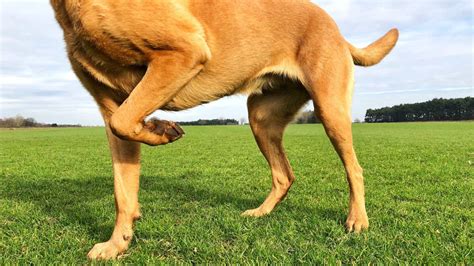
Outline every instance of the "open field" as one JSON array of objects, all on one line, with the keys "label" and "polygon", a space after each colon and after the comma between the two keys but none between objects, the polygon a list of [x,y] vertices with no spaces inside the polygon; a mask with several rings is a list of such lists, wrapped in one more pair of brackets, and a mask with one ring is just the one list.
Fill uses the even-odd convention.
[{"label": "open field", "polygon": [[[246,126],[184,127],[187,134],[182,140],[167,146],[144,147],[140,199],[144,218],[137,223],[135,237],[129,250],[120,261],[126,263],[184,262],[189,263],[217,262],[328,263],[359,263],[378,262],[393,263],[474,264],[473,240],[474,123],[354,124],[355,145],[361,165],[365,168],[367,207],[371,228],[360,235],[345,233],[343,227],[348,206],[348,191],[342,166],[320,125],[291,125],[287,131],[285,145],[297,178],[286,200],[269,216],[257,219],[239,217],[245,209],[257,207],[263,200],[271,186],[270,172],[253,139],[250,129]],[[111,165],[105,134],[102,128],[0,130],[0,264],[13,263],[48,263],[85,264],[87,251],[97,242],[108,240],[114,223],[113,186]]]}]

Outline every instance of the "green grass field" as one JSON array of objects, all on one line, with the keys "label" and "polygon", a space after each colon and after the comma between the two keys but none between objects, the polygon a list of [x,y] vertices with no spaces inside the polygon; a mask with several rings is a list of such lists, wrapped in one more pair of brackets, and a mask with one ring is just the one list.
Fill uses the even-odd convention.
[{"label": "green grass field", "polygon": [[[185,127],[187,136],[172,145],[143,149],[140,201],[144,217],[136,225],[135,237],[128,252],[119,261],[125,263],[257,263],[385,263],[474,264],[473,240],[474,122],[453,123],[354,124],[355,145],[361,164],[365,169],[367,208],[371,226],[368,231],[358,235],[345,233],[343,226],[348,208],[348,190],[342,166],[320,125],[293,125],[286,131],[285,146],[297,178],[286,200],[271,214],[263,218],[244,218],[239,214],[246,209],[257,207],[267,195],[271,185],[270,172],[254,141],[250,130],[247,126]],[[50,263],[87,264],[86,255],[94,243],[108,240],[114,223],[113,177],[104,128],[0,130],[0,264],[43,264]]]}]

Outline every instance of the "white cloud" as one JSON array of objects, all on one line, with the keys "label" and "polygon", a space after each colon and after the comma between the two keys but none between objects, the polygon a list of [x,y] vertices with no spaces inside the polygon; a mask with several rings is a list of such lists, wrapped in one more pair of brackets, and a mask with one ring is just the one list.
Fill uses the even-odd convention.
[{"label": "white cloud", "polygon": [[4,90],[11,86],[15,87],[19,86],[28,85],[39,85],[37,84],[49,85],[58,83],[63,84],[69,82],[76,82],[77,78],[75,74],[71,71],[63,71],[61,72],[55,72],[48,76],[43,76],[35,75],[34,73],[30,73],[26,75],[4,74],[0,74],[0,87],[4,89]]},{"label": "white cloud", "polygon": [[345,18],[351,14],[350,9],[351,11],[351,4],[352,0],[340,0],[336,1],[332,0],[324,0],[316,1],[318,0],[313,0],[312,2],[317,4],[324,8],[326,12],[327,12],[333,16],[340,18]]},{"label": "white cloud", "polygon": [[450,88],[442,88],[432,89],[434,88],[426,89],[420,89],[390,90],[375,91],[367,92],[357,92],[354,94],[359,95],[373,95],[392,94],[403,94],[415,92],[434,92],[439,91],[443,92],[454,91],[466,91],[472,93],[474,93],[474,87],[460,87],[454,88],[456,87],[452,87]]}]

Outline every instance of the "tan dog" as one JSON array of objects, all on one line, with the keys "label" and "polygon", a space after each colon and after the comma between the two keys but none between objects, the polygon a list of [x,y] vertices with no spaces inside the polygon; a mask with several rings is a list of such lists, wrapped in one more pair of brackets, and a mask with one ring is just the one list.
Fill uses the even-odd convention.
[{"label": "tan dog", "polygon": [[282,137],[284,129],[301,107],[309,100],[313,101],[316,112],[345,167],[350,189],[350,206],[346,226],[349,231],[359,231],[369,226],[365,206],[363,176],[353,148],[350,113],[353,88],[353,65],[371,66],[382,60],[394,46],[399,32],[395,29],[365,49],[356,49],[342,37],[334,21],[322,10],[308,1],[299,0],[51,0],[57,19],[63,30],[69,58],[74,71],[100,107],[105,123],[113,160],[116,209],[116,223],[110,241],[95,245],[88,255],[91,259],[111,259],[126,250],[133,235],[133,223],[140,215],[138,200],[140,143],[159,145],[174,141],[184,133],[174,122],[155,120],[145,122],[146,117],[156,110],[182,110],[237,93],[249,93],[248,108],[250,125],[260,149],[270,165],[273,179],[271,192],[260,207],[244,212],[245,216],[261,216],[269,213],[285,196],[295,178],[282,146]]}]

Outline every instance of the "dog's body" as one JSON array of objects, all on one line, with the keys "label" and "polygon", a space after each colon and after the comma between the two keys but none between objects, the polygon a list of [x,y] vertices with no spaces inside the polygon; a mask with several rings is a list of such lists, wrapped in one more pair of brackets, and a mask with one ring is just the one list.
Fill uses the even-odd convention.
[{"label": "dog's body", "polygon": [[182,110],[237,93],[248,93],[249,122],[258,144],[272,169],[273,187],[265,202],[257,209],[246,211],[244,215],[259,216],[269,213],[285,196],[294,179],[293,174],[281,144],[284,129],[301,107],[309,100],[313,100],[316,111],[345,166],[350,187],[350,211],[346,225],[349,230],[359,231],[368,226],[365,204],[362,172],[352,147],[350,107],[353,87],[353,64],[368,66],[378,63],[394,47],[399,34],[395,29],[366,49],[357,49],[345,41],[332,19],[323,11],[308,1],[298,0],[221,0],[51,0],[58,21],[64,31],[68,54],[73,68],[83,84],[98,103],[106,125],[114,166],[117,219],[113,235],[109,241],[95,246],[88,255],[92,258],[114,258],[128,247],[132,234],[133,220],[140,216],[138,204],[139,142],[154,145],[166,144],[179,138],[184,132],[173,122],[155,120],[144,122],[145,118],[156,110]]}]

